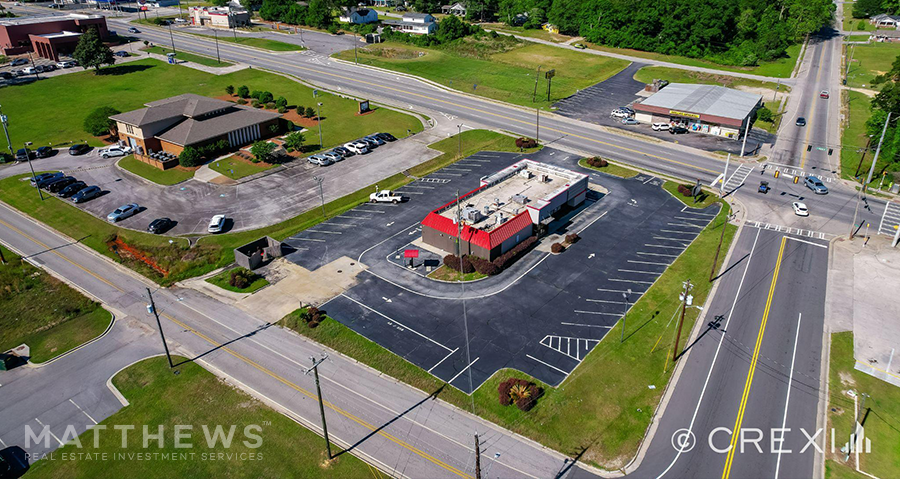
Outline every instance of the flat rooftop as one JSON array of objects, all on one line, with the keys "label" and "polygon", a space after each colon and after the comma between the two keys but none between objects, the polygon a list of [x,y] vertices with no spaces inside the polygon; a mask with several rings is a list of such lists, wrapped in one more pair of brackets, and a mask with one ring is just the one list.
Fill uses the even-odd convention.
[{"label": "flat rooftop", "polygon": [[0,26],[8,26],[32,24],[52,22],[72,20],[81,20],[98,19],[105,18],[101,15],[71,13],[68,14],[36,16],[20,17],[16,18],[0,19]]},{"label": "flat rooftop", "polygon": [[64,31],[62,32],[36,35],[43,38],[53,39],[55,38],[74,37],[79,37],[83,34],[79,32]]},{"label": "flat rooftop", "polygon": [[[576,172],[530,160],[522,160],[492,175],[482,178],[482,188],[474,192],[471,196],[463,197],[460,206],[464,222],[476,228],[485,231],[490,231],[506,221],[525,211],[526,207],[542,208],[548,200],[566,190],[571,184],[586,176]],[[452,220],[456,214],[456,206],[455,201],[438,214]],[[502,221],[498,221],[498,214],[502,215]]]},{"label": "flat rooftop", "polygon": [[652,106],[673,110],[739,120],[743,120],[755,107],[762,98],[761,95],[715,85],[671,83],[644,100],[639,105]]}]

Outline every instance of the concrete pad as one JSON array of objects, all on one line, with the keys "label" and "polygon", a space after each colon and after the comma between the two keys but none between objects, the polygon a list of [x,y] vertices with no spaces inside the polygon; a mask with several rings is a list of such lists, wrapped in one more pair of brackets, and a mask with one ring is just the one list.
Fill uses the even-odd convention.
[{"label": "concrete pad", "polygon": [[208,164],[202,166],[196,170],[193,178],[198,181],[205,182],[213,182],[218,178],[224,176],[219,173],[211,169]]},{"label": "concrete pad", "polygon": [[284,259],[277,260],[267,267],[266,277],[273,284],[237,302],[236,306],[260,318],[270,322],[278,321],[286,315],[306,304],[320,305],[356,284],[356,276],[368,267],[345,255],[313,271],[306,269]]}]

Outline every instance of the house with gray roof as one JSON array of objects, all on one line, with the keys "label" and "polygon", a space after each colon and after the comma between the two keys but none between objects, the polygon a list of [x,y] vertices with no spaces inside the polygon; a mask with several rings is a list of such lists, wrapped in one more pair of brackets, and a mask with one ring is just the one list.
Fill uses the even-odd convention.
[{"label": "house with gray roof", "polygon": [[742,136],[748,123],[752,121],[755,111],[763,104],[761,95],[715,85],[671,83],[640,102],[632,105],[635,112],[635,120],[646,123],[665,123],[684,127],[691,131],[737,139]]},{"label": "house with gray roof", "polygon": [[177,165],[177,157],[185,147],[198,147],[224,140],[234,149],[271,135],[271,128],[274,124],[280,129],[281,114],[193,94],[185,94],[147,103],[143,108],[114,115],[109,118],[116,122],[120,138],[133,148],[137,159],[166,170]]}]

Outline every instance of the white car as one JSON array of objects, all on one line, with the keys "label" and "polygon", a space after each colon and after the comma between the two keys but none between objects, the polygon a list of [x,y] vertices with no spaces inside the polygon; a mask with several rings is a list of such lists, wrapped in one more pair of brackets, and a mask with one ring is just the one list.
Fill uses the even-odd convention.
[{"label": "white car", "polygon": [[226,219],[226,215],[216,215],[212,217],[208,226],[208,233],[218,233],[222,231],[225,225]]},{"label": "white car", "polygon": [[56,64],[58,68],[70,68],[76,66],[76,62],[72,61],[60,61]]},{"label": "white car", "polygon": [[343,146],[355,154],[365,154],[369,152],[367,145],[364,143],[356,141],[352,142],[348,142]]},{"label": "white car", "polygon": [[382,190],[374,193],[370,194],[370,202],[375,203],[391,203],[395,204],[399,203],[404,200],[401,195],[391,191],[392,190]]},{"label": "white car", "polygon": [[29,75],[37,73],[39,71],[34,67],[27,67],[22,70],[22,74],[25,75]]},{"label": "white car", "polygon": [[124,147],[120,146],[113,146],[103,149],[98,152],[101,157],[105,159],[111,157],[125,156],[132,153],[132,148],[127,146]]},{"label": "white car", "polygon": [[659,122],[657,123],[653,123],[651,126],[654,131],[665,131],[669,129],[669,123]]},{"label": "white car", "polygon": [[804,217],[809,216],[809,211],[807,207],[804,203],[800,202],[793,202],[792,205],[794,212],[797,216],[801,216]]},{"label": "white car", "polygon": [[631,116],[629,112],[625,110],[620,109],[616,109],[611,112],[611,116],[615,118],[627,118]]}]

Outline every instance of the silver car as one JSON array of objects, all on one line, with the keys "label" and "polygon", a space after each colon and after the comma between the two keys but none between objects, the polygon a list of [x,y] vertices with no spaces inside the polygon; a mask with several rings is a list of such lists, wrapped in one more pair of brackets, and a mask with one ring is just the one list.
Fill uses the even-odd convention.
[{"label": "silver car", "polygon": [[341,161],[345,158],[344,157],[338,153],[334,151],[331,151],[327,152],[321,153],[321,156],[323,156],[329,159],[333,162],[337,162]]},{"label": "silver car", "polygon": [[140,208],[138,204],[132,203],[121,206],[107,216],[107,221],[114,223],[132,216],[138,212]]},{"label": "silver car", "polygon": [[332,160],[322,155],[313,155],[308,157],[308,161],[313,164],[322,167],[327,166],[333,164]]}]

